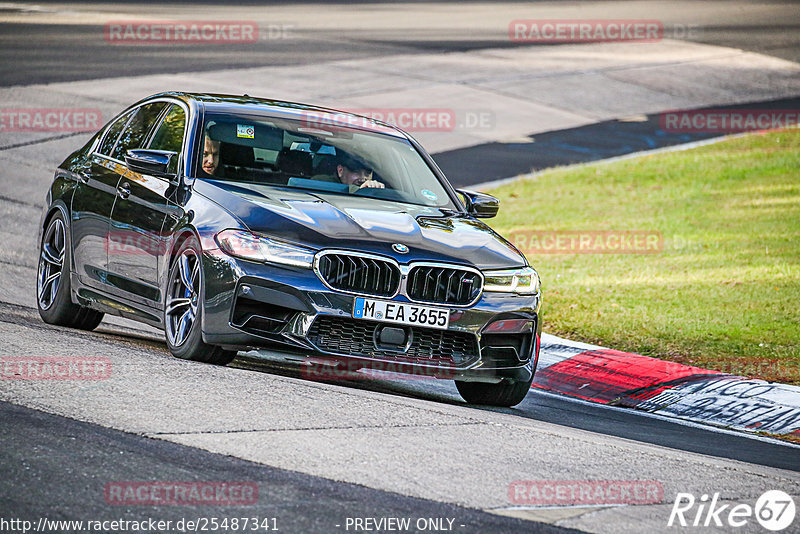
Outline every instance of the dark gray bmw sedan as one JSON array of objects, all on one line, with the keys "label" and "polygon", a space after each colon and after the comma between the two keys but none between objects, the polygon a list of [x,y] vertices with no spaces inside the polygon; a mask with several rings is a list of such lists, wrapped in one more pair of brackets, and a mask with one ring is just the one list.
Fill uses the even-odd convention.
[{"label": "dark gray bmw sedan", "polygon": [[454,380],[461,395],[470,403],[512,406],[522,401],[531,385],[539,352],[541,292],[539,276],[517,249],[480,220],[496,215],[499,201],[482,193],[454,189],[422,147],[406,133],[387,124],[357,115],[301,104],[230,95],[163,93],[144,99],[120,113],[57,168],[42,218],[37,290],[40,315],[48,323],[83,329],[96,328],[105,313],[136,319],[163,329],[170,352],[180,358],[225,365],[241,350],[263,349],[294,354],[306,369],[375,369]]}]

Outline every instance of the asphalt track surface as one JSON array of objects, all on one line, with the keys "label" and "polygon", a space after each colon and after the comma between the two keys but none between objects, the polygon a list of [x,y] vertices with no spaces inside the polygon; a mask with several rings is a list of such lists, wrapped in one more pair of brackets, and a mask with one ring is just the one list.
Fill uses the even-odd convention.
[{"label": "asphalt track surface", "polygon": [[[474,409],[505,413],[524,418],[676,449],[800,472],[800,448],[789,448],[780,442],[769,440],[755,441],[750,437],[737,432],[720,433],[702,425],[695,425],[658,416],[652,416],[624,408],[610,407],[559,396],[533,389],[520,405],[510,409],[472,407]],[[357,377],[351,380],[338,380],[329,383],[344,384],[348,387],[381,394],[401,396],[460,406],[465,405],[448,381],[364,380]],[[36,311],[29,308],[0,302],[0,324],[25,328],[31,337],[47,336],[48,332],[65,331],[63,329],[42,323]],[[140,335],[136,332],[125,332],[118,329],[101,327],[102,333],[74,332],[82,338],[95,339],[117,350],[138,346],[151,347],[165,353],[158,337]],[[306,379],[296,365],[288,364],[279,358],[265,359],[252,353],[241,353],[234,365],[239,368],[299,379]],[[196,365],[193,369],[202,373],[203,366]],[[4,427],[0,432],[10,430]]]},{"label": "asphalt track surface", "polygon": [[[0,448],[5,452],[0,467],[0,517],[97,520],[118,519],[139,520],[150,517],[165,521],[194,517],[276,517],[283,532],[335,532],[347,517],[453,517],[460,527],[455,532],[558,532],[539,522],[510,520],[470,509],[339,482],[257,464],[172,443],[106,428],[0,401]],[[330,383],[380,399],[407,398],[435,406],[450,406],[467,418],[480,417],[480,413],[507,415],[519,420],[528,420],[654,446],[798,472],[800,468],[800,449],[767,440],[758,440],[733,432],[723,432],[619,408],[602,406],[532,390],[524,402],[514,409],[467,408],[447,381],[355,380]],[[257,504],[238,508],[206,506],[107,506],[103,499],[103,486],[110,482],[131,480],[190,481],[240,480],[257,483],[260,495]],[[172,362],[158,338],[149,333],[128,330],[111,325],[90,333],[74,333],[41,323],[35,310],[0,302],[0,321],[5,331],[27,339],[48,342],[72,339],[97,354],[150,353],[153,365]],[[244,352],[231,366],[245,372],[305,381],[298,368],[275,359],[266,360]],[[214,372],[210,366],[191,364],[181,372],[189,384],[202,374]],[[186,408],[201,418],[204,410],[213,410],[213,404],[203,409]],[[302,388],[297,390],[298,398],[308,398]],[[261,446],[271,447],[268,433]],[[453,481],[453,492],[459,492],[458,480]],[[153,377],[163,376],[154,366]],[[152,406],[155,418],[160,407]]]},{"label": "asphalt track surface", "polygon": [[[231,509],[180,507],[108,507],[102,499],[103,484],[115,480],[245,480],[257,482],[261,497],[255,507],[247,507],[246,516],[276,517],[283,532],[332,532],[347,517],[455,517],[458,532],[561,532],[565,530],[535,521],[522,521],[477,510],[268,466],[15,405],[0,401],[0,451],[0,517],[70,519],[137,518],[179,519],[184,517],[235,516]],[[111,47],[101,39],[103,15],[86,25],[73,19],[63,25],[57,22],[70,7],[45,2],[37,4],[56,13],[50,24],[0,23],[0,86],[168,72],[271,65],[311,64],[330,60],[398,54],[444,52],[511,46],[501,31],[482,29],[446,35],[434,28],[413,33],[331,28],[304,29],[302,18],[280,17],[259,23],[285,24],[302,39],[268,41],[268,48],[149,47],[145,51]],[[516,409],[485,409],[465,406],[450,383],[395,380],[353,380],[334,384],[377,399],[408,399],[455,410],[466,418],[501,415],[596,434],[600,438],[645,445],[800,473],[800,449],[772,441],[651,416],[625,409],[599,406],[533,390]],[[613,121],[535,136],[535,143],[494,143],[437,154],[436,159],[457,185],[468,185],[532,170],[525,167],[532,157],[543,167],[598,159],[702,138],[654,138],[656,117],[637,122]],[[792,2],[745,3],[709,14],[699,2],[696,13],[682,11],[675,21],[703,20],[702,42],[744,48],[796,61],[800,58],[800,10],[787,9]],[[103,348],[110,354],[150,354],[157,364],[167,354],[162,341],[151,332],[106,322],[96,333],[73,333],[41,323],[35,308],[0,298],[0,331],[5,331],[6,351],[27,345],[39,347],[69,339]],[[35,253],[22,247],[14,260],[4,262],[0,280],[5,286],[35,277]],[[267,376],[302,378],[295,367],[242,354],[232,367]],[[3,214],[22,219],[38,220],[39,200],[0,199]],[[607,18],[627,11],[627,6],[615,3],[586,3]],[[156,14],[176,6],[153,2],[131,7],[132,14],[144,6]],[[92,2],[98,13],[117,13],[129,7]],[[203,365],[185,369],[187,389],[196,374],[203,374]],[[0,7],[0,13],[23,17],[26,7]],[[217,5],[203,2],[195,13],[219,13]],[[797,98],[762,105],[797,108]],[[644,3],[646,9],[662,9],[655,3]],[[756,9],[760,17],[742,17]]]},{"label": "asphalt track surface", "polygon": [[[518,532],[567,533],[573,530],[506,517],[452,505],[413,498],[268,467],[237,459],[71,420],[23,407],[0,402],[0,418],[4,423],[0,438],[0,446],[6,453],[0,468],[0,497],[3,503],[2,516],[37,522],[41,518],[61,520],[79,517],[103,521],[121,520],[142,521],[151,518],[176,524],[182,519],[241,517],[273,520],[279,531],[315,533],[345,531],[347,517],[409,517],[415,523],[420,518],[451,518],[455,532]],[[258,485],[258,502],[254,505],[208,507],[203,505],[127,507],[123,505],[106,506],[104,488],[108,479],[120,481],[155,479],[167,481],[247,481]]]},{"label": "asphalt track surface", "polygon": [[[573,2],[567,0],[546,2],[439,2],[437,7],[428,7],[425,2],[409,2],[394,10],[391,2],[329,2],[324,10],[317,2],[292,2],[292,9],[284,12],[285,2],[235,2],[221,8],[219,2],[127,2],[123,4],[98,1],[82,2],[81,11],[96,14],[77,16],[66,2],[19,2],[0,7],[0,15],[15,16],[13,23],[0,23],[0,86],[67,81],[172,72],[185,72],[271,65],[297,65],[344,59],[415,53],[441,53],[525,45],[509,42],[507,31],[509,21],[537,16],[543,18],[621,19],[640,18],[663,20],[665,26],[676,25],[687,29],[687,37],[696,42],[740,48],[800,62],[800,12],[793,1],[749,2]],[[255,20],[265,34],[257,44],[201,45],[148,45],[133,48],[109,45],[103,38],[104,24],[110,20],[170,19],[183,8],[183,18],[239,20]],[[47,24],[26,24],[26,17],[41,12],[53,14]],[[362,26],[359,12],[378,13]],[[475,9],[480,3],[489,6],[483,10]],[[689,27],[696,28],[694,35],[688,35]],[[494,3],[505,9],[492,9]],[[396,16],[404,11],[409,17]]]},{"label": "asphalt track surface", "polygon": [[[622,156],[633,153],[653,150],[721,137],[725,133],[666,133],[661,126],[661,114],[653,114],[632,120],[616,120],[604,121],[585,126],[549,132],[528,136],[529,142],[513,143],[491,143],[436,153],[433,158],[445,174],[456,187],[466,187],[559,166],[585,163]],[[728,110],[744,109],[753,110],[800,109],[800,98],[789,98],[699,109]]]}]

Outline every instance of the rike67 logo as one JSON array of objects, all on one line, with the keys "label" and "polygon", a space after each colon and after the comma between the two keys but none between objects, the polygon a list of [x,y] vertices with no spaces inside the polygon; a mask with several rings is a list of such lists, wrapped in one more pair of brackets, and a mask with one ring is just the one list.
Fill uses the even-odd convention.
[{"label": "rike67 logo", "polygon": [[719,504],[719,493],[715,493],[710,497],[706,494],[697,499],[691,493],[678,493],[668,521],[667,526],[696,527],[729,527],[738,528],[750,524],[753,518],[765,529],[772,531],[783,531],[793,524],[796,512],[795,504],[791,496],[781,490],[770,490],[761,495],[757,500],[754,507],[744,503],[734,504]]}]

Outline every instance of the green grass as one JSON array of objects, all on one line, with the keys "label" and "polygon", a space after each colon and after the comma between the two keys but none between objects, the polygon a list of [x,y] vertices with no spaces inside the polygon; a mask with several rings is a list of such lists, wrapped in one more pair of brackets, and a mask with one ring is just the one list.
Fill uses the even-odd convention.
[{"label": "green grass", "polygon": [[622,350],[737,374],[800,384],[800,131],[789,130],[765,134],[755,134],[693,149],[571,169],[556,169],[488,191],[501,199],[501,211],[491,225],[514,243],[523,243],[530,230],[640,230],[661,232],[664,250],[654,254],[525,254],[542,276],[544,294],[543,317],[545,331]]}]

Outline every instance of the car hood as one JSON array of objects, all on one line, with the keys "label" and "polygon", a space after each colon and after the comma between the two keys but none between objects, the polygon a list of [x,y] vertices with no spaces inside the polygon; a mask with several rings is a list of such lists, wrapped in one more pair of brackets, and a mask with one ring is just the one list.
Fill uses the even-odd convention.
[{"label": "car hood", "polygon": [[[448,215],[435,208],[380,200],[373,198],[254,184],[197,180],[194,190],[222,205],[253,232],[317,249],[332,248],[369,252],[390,256],[403,263],[410,259],[467,263],[483,269],[523,266],[527,262],[516,248],[481,221],[462,215]],[[393,244],[403,244],[409,248],[408,254],[400,254],[391,248]]]}]

